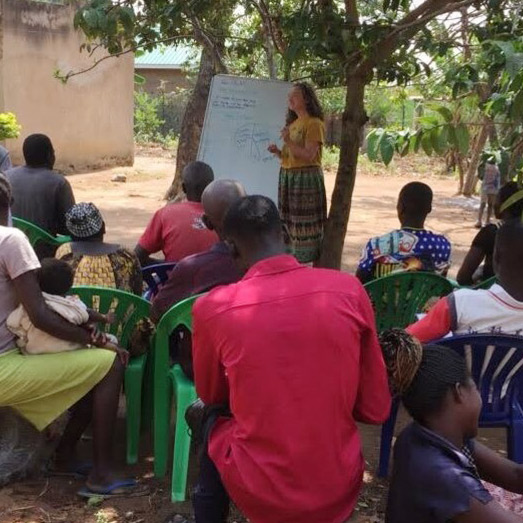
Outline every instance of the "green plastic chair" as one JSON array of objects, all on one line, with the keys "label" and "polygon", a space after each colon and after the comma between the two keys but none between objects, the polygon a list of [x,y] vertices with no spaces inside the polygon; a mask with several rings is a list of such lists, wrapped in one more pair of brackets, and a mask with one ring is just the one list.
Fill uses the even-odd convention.
[{"label": "green plastic chair", "polygon": [[416,320],[416,314],[422,311],[427,302],[433,297],[441,297],[449,294],[454,290],[451,281],[434,273],[420,272],[401,272],[373,280],[364,286],[370,296],[376,316],[376,324],[378,332],[391,328],[405,328]]},{"label": "green plastic chair", "polygon": [[72,241],[69,236],[62,235],[54,236],[31,222],[19,218],[13,217],[12,220],[15,227],[23,231],[29,239],[29,241],[33,248],[40,242],[57,247],[61,245]]},{"label": "green plastic chair", "polygon": [[[92,286],[77,286],[70,289],[70,294],[78,296],[86,306],[103,314],[113,312],[117,318],[113,325],[100,325],[100,329],[116,336],[122,348],[127,348],[132,333],[138,321],[150,315],[150,303],[139,296],[117,289]],[[141,417],[142,387],[147,354],[131,359],[125,372],[124,383],[124,390],[126,398],[127,459],[128,464],[137,464],[139,446]]]},{"label": "green plastic chair", "polygon": [[171,496],[173,501],[181,501],[185,500],[188,466],[191,440],[185,418],[185,412],[187,408],[197,397],[193,382],[186,377],[179,364],[171,368],[169,362],[169,341],[171,334],[178,328],[182,326],[192,332],[192,308],[195,300],[203,294],[185,299],[174,305],[161,319],[157,326],[153,355],[154,361],[154,472],[157,477],[161,477],[165,475],[167,468],[171,404],[171,392],[175,394],[176,406],[176,422],[172,473]]},{"label": "green plastic chair", "polygon": [[496,277],[495,275],[477,284],[472,287],[474,289],[481,289],[486,290],[490,289],[492,285],[498,283],[497,275]]}]

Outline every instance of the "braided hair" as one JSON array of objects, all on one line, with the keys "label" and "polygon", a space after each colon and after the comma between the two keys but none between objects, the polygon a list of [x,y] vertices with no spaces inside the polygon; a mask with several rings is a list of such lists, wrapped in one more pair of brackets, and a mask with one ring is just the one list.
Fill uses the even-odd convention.
[{"label": "braided hair", "polygon": [[404,406],[413,419],[421,424],[428,415],[436,413],[440,410],[448,391],[457,384],[465,384],[470,377],[465,361],[461,356],[451,349],[436,345],[427,345],[423,347],[417,340],[401,329],[392,329],[380,335],[380,340],[392,390],[401,396]]},{"label": "braided hair", "polygon": [[12,195],[11,186],[8,180],[4,174],[0,173],[0,208],[7,209],[11,204],[12,199]]},{"label": "braided hair", "polygon": [[[305,82],[294,83],[293,88],[296,88],[300,90],[304,99],[307,112],[309,116],[324,120],[324,116],[322,108],[317,96],[312,86]],[[286,120],[286,125],[289,125],[298,118],[297,114],[292,110],[288,109]]]}]

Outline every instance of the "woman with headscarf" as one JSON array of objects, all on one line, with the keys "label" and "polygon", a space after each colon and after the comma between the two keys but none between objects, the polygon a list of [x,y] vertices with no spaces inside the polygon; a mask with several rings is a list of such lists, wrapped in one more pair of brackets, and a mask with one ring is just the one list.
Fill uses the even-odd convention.
[{"label": "woman with headscarf", "polygon": [[93,203],[80,203],[73,206],[66,214],[66,225],[72,239],[71,243],[64,244],[57,250],[56,257],[69,263],[75,271],[74,285],[85,285],[111,287],[141,295],[142,291],[142,278],[140,264],[135,254],[120,245],[105,243],[104,238],[106,230],[104,221],[98,208]]}]

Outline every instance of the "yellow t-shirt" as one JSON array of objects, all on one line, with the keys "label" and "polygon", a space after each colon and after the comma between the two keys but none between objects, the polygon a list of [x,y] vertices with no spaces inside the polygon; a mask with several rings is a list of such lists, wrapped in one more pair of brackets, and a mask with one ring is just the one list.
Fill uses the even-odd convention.
[{"label": "yellow t-shirt", "polygon": [[299,118],[290,124],[289,129],[291,141],[303,147],[308,142],[315,142],[320,144],[317,154],[313,161],[305,161],[295,157],[292,153],[288,146],[285,143],[282,148],[281,159],[281,164],[283,168],[298,168],[312,166],[317,166],[321,167],[322,151],[322,145],[324,142],[324,124],[321,119],[308,116],[304,118]]}]

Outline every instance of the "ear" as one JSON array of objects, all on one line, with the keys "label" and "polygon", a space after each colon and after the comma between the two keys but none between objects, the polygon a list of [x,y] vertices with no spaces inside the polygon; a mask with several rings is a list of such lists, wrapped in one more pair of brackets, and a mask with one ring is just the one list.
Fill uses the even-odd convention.
[{"label": "ear", "polygon": [[204,214],[203,214],[201,219],[205,226],[208,230],[213,230],[215,229],[210,219]]},{"label": "ear", "polygon": [[463,385],[459,383],[456,383],[451,390],[452,390],[452,393],[453,399],[456,403],[461,404],[465,403],[465,397],[463,387]]}]

